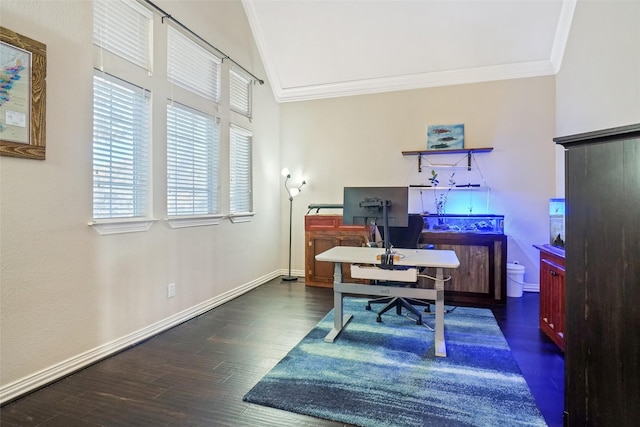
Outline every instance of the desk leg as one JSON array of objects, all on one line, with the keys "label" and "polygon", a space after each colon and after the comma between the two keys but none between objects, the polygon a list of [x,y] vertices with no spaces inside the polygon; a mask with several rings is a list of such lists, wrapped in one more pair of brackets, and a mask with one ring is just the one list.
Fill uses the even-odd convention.
[{"label": "desk leg", "polygon": [[435,355],[441,357],[447,357],[446,349],[446,345],[444,337],[444,281],[443,268],[437,268],[435,285],[436,297],[435,329]]},{"label": "desk leg", "polygon": [[325,338],[324,341],[329,342],[334,342],[337,337],[347,323],[354,317],[351,315],[344,316],[343,311],[343,294],[339,291],[335,285],[342,282],[342,263],[336,262],[334,265],[334,327]]}]

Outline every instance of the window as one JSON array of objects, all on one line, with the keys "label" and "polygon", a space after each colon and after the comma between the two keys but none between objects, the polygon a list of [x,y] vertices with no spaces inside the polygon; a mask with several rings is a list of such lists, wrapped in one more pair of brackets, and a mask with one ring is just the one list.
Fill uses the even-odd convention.
[{"label": "window", "polygon": [[218,214],[218,179],[219,125],[216,118],[176,103],[168,103],[167,108],[167,211],[169,216],[194,215]]},{"label": "window", "polygon": [[167,77],[169,81],[216,103],[219,101],[220,59],[172,27],[168,27],[168,44]]},{"label": "window", "polygon": [[232,124],[230,127],[230,214],[251,212],[252,208],[252,133],[247,130]]},{"label": "window", "polygon": [[115,54],[147,70],[151,70],[151,58],[150,54],[151,48],[152,21],[153,15],[151,11],[134,0],[95,0],[93,10],[93,40],[94,44]]},{"label": "window", "polygon": [[93,98],[93,219],[128,218],[143,217],[148,215],[148,158],[150,103],[150,93],[143,89],[96,70],[94,74]]},{"label": "window", "polygon": [[232,67],[230,70],[230,109],[251,119],[251,80],[248,75],[240,70],[236,67]]},{"label": "window", "polygon": [[[173,228],[218,224],[224,218],[228,217],[234,222],[248,221],[253,214],[252,159],[252,133],[249,129],[252,112],[252,88],[255,77],[230,59],[228,64],[222,63],[226,56],[199,36],[156,8],[152,3],[139,0],[93,0],[93,7],[93,114],[93,220],[91,224],[101,235],[147,230],[155,220],[153,216],[153,195],[166,196],[166,221]],[[169,101],[158,110],[152,109],[151,92],[144,88],[153,89],[154,98]],[[166,63],[166,73],[151,73],[158,65],[154,52]],[[158,148],[166,152],[166,165],[154,164]],[[155,46],[153,36],[162,26],[168,35]],[[166,142],[152,135],[152,122],[154,131],[166,126]],[[229,98],[229,104],[220,104],[220,90]],[[166,188],[153,182],[154,176],[166,180]],[[223,176],[229,171],[229,185]],[[230,121],[235,121],[246,128],[233,125]]]}]

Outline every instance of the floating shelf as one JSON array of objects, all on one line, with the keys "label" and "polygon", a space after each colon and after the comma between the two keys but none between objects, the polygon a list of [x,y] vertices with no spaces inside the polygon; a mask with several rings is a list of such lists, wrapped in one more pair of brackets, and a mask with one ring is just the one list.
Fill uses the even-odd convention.
[{"label": "floating shelf", "polygon": [[435,187],[426,185],[409,185],[409,189],[425,190],[429,190],[448,191],[448,190],[455,191],[460,191],[464,190],[468,191],[473,190],[486,190],[491,189],[487,186],[469,186],[459,187],[453,186],[455,187],[439,186]]},{"label": "floating shelf", "polygon": [[484,148],[471,148],[455,149],[433,150],[426,150],[404,151],[401,153],[404,155],[417,155],[448,154],[463,154],[481,153],[493,151],[493,147],[486,147]]},{"label": "floating shelf", "polygon": [[426,150],[404,151],[401,153],[405,156],[412,155],[418,155],[418,172],[422,172],[422,156],[425,155],[458,154],[467,154],[468,161],[467,162],[467,170],[471,170],[471,158],[472,154],[477,153],[482,153],[491,152],[493,149],[493,147],[485,147],[481,148],[452,149],[434,150]]}]

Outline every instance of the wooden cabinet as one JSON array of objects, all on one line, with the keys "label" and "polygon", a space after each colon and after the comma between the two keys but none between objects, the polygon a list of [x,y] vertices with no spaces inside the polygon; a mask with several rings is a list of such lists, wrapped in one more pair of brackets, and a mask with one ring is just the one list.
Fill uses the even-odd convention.
[{"label": "wooden cabinet", "polygon": [[[333,287],[334,273],[334,263],[316,261],[315,256],[335,246],[365,246],[367,242],[367,230],[365,226],[349,226],[342,224],[342,216],[336,215],[306,215],[305,220],[305,282],[306,286]],[[363,283],[369,283],[366,281],[351,279],[349,264],[343,264],[343,278],[344,282]]]},{"label": "wooden cabinet", "polygon": [[[502,234],[428,232],[422,232],[420,244],[432,244],[437,249],[454,250],[460,262],[460,268],[447,270],[447,274],[451,274],[451,280],[445,283],[445,303],[455,305],[465,305],[477,307],[490,307],[494,305],[502,305],[506,303],[506,262],[507,238]],[[420,278],[421,286],[429,286],[429,279]],[[433,271],[429,270],[428,274],[432,275]]]},{"label": "wooden cabinet", "polygon": [[565,348],[565,342],[564,338],[565,330],[565,265],[564,250],[558,249],[548,245],[534,245],[540,252],[540,285],[539,322],[540,328],[563,352]]},{"label": "wooden cabinet", "polygon": [[640,124],[626,126],[553,139],[565,148],[566,250],[565,359],[565,426],[635,426],[640,418],[640,223]]}]

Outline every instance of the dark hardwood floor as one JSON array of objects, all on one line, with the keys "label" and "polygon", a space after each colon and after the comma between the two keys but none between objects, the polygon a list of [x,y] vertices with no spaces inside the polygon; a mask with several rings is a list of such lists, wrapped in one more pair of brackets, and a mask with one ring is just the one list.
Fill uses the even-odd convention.
[{"label": "dark hardwood floor", "polygon": [[[240,297],[142,343],[6,405],[0,408],[0,423],[1,427],[26,426],[272,426],[338,426],[342,424],[242,402],[243,395],[287,353],[332,307],[332,293],[330,289],[305,287],[303,282],[282,282],[276,279]],[[526,294],[521,298],[510,298],[506,307],[493,310],[542,412],[549,426],[562,426],[564,360],[562,354],[537,328],[538,294]]]},{"label": "dark hardwood floor", "polygon": [[562,416],[564,409],[564,355],[554,343],[539,329],[538,322],[539,294],[525,292],[521,298],[509,298],[505,307],[495,308],[492,311],[506,339],[542,414],[550,427],[561,427],[563,423]]}]

